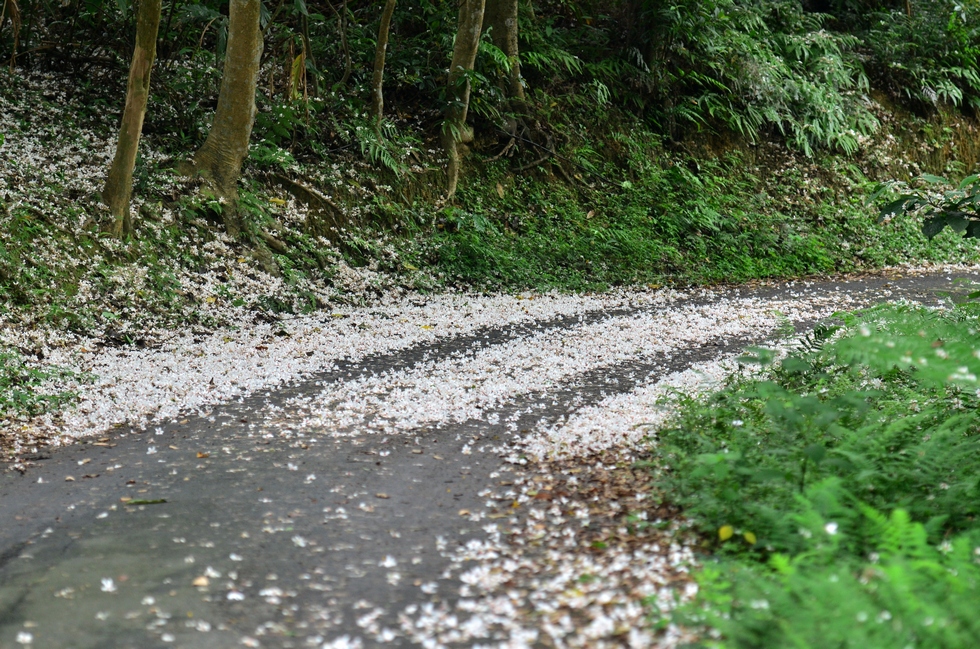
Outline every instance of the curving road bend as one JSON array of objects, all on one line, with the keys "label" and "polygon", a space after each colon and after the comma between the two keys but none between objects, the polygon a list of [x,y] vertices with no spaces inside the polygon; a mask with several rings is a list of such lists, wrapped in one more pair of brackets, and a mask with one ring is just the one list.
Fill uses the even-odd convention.
[{"label": "curving road bend", "polygon": [[499,325],[490,318],[443,336],[403,337],[368,355],[339,352],[330,362],[304,366],[302,378],[183,410],[159,408],[160,418],[117,427],[87,419],[79,443],[28,453],[0,476],[0,647],[74,648],[477,646],[635,647],[675,646],[685,633],[667,624],[653,632],[649,615],[694,592],[688,573],[697,560],[681,516],[650,496],[645,478],[631,467],[643,454],[644,427],[668,416],[660,400],[675,390],[700,390],[721,378],[740,349],[807,328],[838,311],[898,298],[936,303],[955,277],[979,279],[961,270],[930,274],[896,271],[877,276],[707,291],[634,293],[611,304],[583,299],[573,309],[534,308]]}]

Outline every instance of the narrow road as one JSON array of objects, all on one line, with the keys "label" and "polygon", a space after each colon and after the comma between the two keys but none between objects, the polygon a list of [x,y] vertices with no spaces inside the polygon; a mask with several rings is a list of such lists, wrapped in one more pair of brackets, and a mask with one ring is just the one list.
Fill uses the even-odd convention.
[{"label": "narrow road", "polygon": [[[119,426],[73,444],[22,457],[29,467],[0,473],[0,647],[72,648],[474,646],[670,646],[682,632],[669,627],[655,634],[644,626],[651,600],[665,609],[692,587],[686,573],[696,559],[669,507],[645,503],[647,484],[630,465],[643,454],[642,424],[661,413],[654,396],[719,371],[715,361],[794,329],[800,332],[836,311],[896,298],[934,302],[951,287],[951,274],[904,276],[896,271],[888,276],[686,293],[664,302],[644,293],[613,310],[594,310],[490,326],[334,364],[290,384],[210,406],[205,412],[139,426]],[[640,519],[655,523],[638,531],[624,522]]]}]

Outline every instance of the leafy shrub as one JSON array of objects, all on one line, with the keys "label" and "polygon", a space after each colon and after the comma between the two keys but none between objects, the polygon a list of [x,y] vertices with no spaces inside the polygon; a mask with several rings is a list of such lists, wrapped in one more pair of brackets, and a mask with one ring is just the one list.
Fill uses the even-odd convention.
[{"label": "leafy shrub", "polygon": [[55,387],[56,383],[68,380],[88,380],[88,376],[79,376],[64,368],[32,365],[25,362],[19,354],[8,350],[0,350],[0,414],[8,417],[18,415],[32,416],[59,409],[77,400],[77,394],[69,390],[61,390]]},{"label": "leafy shrub", "polygon": [[699,124],[721,124],[755,142],[767,131],[778,131],[790,145],[810,156],[818,146],[850,153],[858,150],[857,135],[873,133],[879,125],[863,101],[869,84],[855,52],[860,41],[855,36],[823,30],[824,15],[803,13],[800,3],[777,0],[761,3],[740,2],[736,0],[714,0],[710,2],[684,1],[661,6],[658,14],[660,29],[655,38],[663,43],[658,55],[663,61],[651,68],[650,86],[659,89],[669,118]]},{"label": "leafy shrub", "polygon": [[[911,16],[900,10],[884,10],[871,13],[866,33],[859,32],[872,55],[869,67],[879,83],[893,94],[932,108],[943,103],[959,106],[980,107],[980,8],[974,3],[945,0],[914,2]],[[857,20],[867,19],[868,11]]]},{"label": "leafy shrub", "polygon": [[976,336],[980,310],[968,305],[946,313],[908,306],[887,306],[846,317],[843,337],[832,328],[819,331],[800,352],[789,355],[760,379],[735,378],[728,388],[704,402],[690,401],[677,425],[659,433],[655,448],[658,483],[687,510],[723,560],[704,569],[698,601],[685,613],[687,622],[707,623],[722,634],[704,643],[716,647],[815,647],[902,646],[970,647],[980,627],[973,612],[980,603],[980,521],[980,421],[977,417]]},{"label": "leafy shrub", "polygon": [[883,183],[870,198],[874,200],[884,194],[899,194],[881,208],[880,220],[885,221],[897,216],[917,216],[923,218],[922,231],[930,240],[947,227],[967,238],[980,238],[980,175],[970,175],[963,179],[955,189],[949,190],[950,182],[944,178],[927,174],[914,179],[911,186],[907,183],[898,181]]}]

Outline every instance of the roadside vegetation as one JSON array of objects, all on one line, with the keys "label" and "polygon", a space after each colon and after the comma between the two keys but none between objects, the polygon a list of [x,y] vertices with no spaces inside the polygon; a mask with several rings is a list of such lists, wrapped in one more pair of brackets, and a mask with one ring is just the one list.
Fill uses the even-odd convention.
[{"label": "roadside vegetation", "polygon": [[776,362],[765,349],[742,360],[767,365],[761,376],[734,376],[726,388],[704,400],[688,400],[676,424],[658,433],[653,447],[655,481],[671,501],[679,504],[703,534],[704,548],[716,557],[703,563],[697,599],[678,616],[684,624],[705,628],[702,647],[968,647],[974,645],[978,627],[975,611],[980,602],[980,526],[977,521],[977,474],[980,463],[980,428],[976,416],[978,371],[976,340],[980,309],[973,300],[946,312],[898,304],[841,316],[841,325],[816,329],[797,350]]}]

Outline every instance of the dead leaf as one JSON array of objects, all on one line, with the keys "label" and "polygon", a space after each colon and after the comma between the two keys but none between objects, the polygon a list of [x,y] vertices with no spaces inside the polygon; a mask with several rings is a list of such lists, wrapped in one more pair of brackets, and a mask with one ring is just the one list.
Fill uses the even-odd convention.
[{"label": "dead leaf", "polygon": [[501,199],[504,198],[505,192],[503,187],[500,182],[496,183],[496,191],[498,195]]},{"label": "dead leaf", "polygon": [[211,454],[207,452],[198,452],[196,457],[200,459],[204,458],[208,458]]},{"label": "dead leaf", "polygon": [[75,481],[75,478],[72,476],[66,476],[65,481],[70,482]]},{"label": "dead leaf", "polygon": [[466,516],[470,514],[470,510],[466,509],[462,509],[458,512],[460,516]]},{"label": "dead leaf", "polygon": [[192,581],[192,585],[196,587],[207,587],[209,584],[209,578],[203,575],[196,578]]},{"label": "dead leaf", "polygon": [[389,499],[389,495],[385,493],[381,492],[375,494],[377,498],[382,499]]},{"label": "dead leaf", "polygon": [[173,445],[169,445],[169,448],[173,450],[179,450],[178,447],[177,447]]}]

